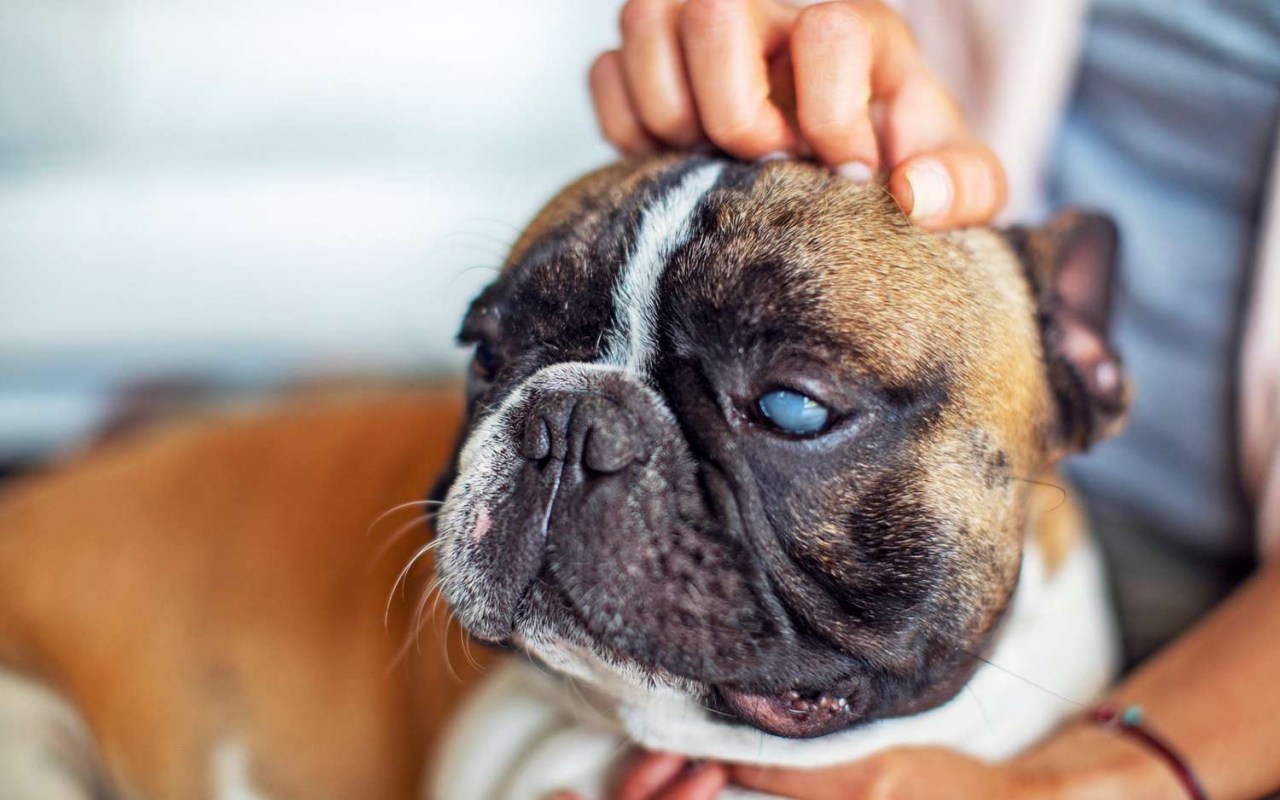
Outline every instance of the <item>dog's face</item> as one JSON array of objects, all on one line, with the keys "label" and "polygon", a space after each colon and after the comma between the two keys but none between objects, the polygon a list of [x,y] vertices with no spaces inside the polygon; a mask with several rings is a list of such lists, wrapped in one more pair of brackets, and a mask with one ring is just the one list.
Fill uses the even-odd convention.
[{"label": "dog's face", "polygon": [[584,178],[552,201],[518,242],[501,276],[472,304],[460,337],[477,348],[469,385],[470,413],[438,523],[438,569],[446,597],[464,626],[479,638],[522,648],[558,668],[584,675],[603,668],[644,690],[682,693],[772,734],[816,736],[863,721],[924,710],[954,695],[970,674],[1010,600],[1019,573],[1028,483],[1050,460],[1103,432],[1121,412],[1124,392],[1095,313],[1105,296],[1060,287],[1067,250],[1086,251],[1076,261],[1107,262],[1106,246],[1080,247],[1110,230],[1088,217],[1044,233],[973,231],[938,237],[914,228],[879,189],[860,189],[815,167],[787,161],[756,165],[672,157],[616,165]]}]

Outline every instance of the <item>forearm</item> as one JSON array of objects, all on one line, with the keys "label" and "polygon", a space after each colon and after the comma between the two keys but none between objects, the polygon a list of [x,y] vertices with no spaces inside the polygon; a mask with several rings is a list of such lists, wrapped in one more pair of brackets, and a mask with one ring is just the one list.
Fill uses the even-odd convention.
[{"label": "forearm", "polygon": [[[1116,704],[1142,706],[1150,723],[1191,765],[1213,800],[1252,800],[1280,788],[1280,565],[1273,563],[1263,568],[1206,619],[1143,666],[1111,695]],[[1167,765],[1140,745],[1119,734],[1082,723],[1068,727],[1040,747],[1018,759],[1014,766],[1042,777],[1052,796],[1068,800],[1072,798],[1139,800],[1143,798],[1181,800],[1186,794]]]}]

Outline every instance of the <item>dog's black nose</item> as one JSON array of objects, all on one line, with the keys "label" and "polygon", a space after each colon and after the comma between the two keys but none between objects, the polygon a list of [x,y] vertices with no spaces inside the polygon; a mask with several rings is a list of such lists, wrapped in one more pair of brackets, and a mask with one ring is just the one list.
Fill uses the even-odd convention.
[{"label": "dog's black nose", "polygon": [[599,395],[585,395],[563,392],[551,392],[539,397],[527,418],[521,444],[521,454],[531,461],[555,460],[581,465],[591,472],[599,474],[614,474],[645,458],[634,420],[618,403]]}]

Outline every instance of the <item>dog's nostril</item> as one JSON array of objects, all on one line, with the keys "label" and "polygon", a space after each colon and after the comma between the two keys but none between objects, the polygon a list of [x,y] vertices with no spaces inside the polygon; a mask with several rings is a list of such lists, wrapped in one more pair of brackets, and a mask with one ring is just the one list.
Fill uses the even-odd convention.
[{"label": "dog's nostril", "polygon": [[547,457],[550,453],[552,445],[551,434],[547,420],[542,414],[533,414],[526,422],[521,443],[521,453],[527,459],[533,461],[539,461]]},{"label": "dog's nostril", "polygon": [[636,439],[629,423],[622,421],[618,421],[611,425],[605,426],[594,424],[587,430],[583,450],[583,465],[596,473],[610,474],[621,471],[639,459],[640,454],[636,445]]},{"label": "dog's nostril", "polygon": [[525,421],[518,446],[522,456],[542,467],[549,461],[569,461],[589,473],[600,475],[617,473],[635,462],[645,460],[647,454],[637,434],[636,420],[614,401],[603,397],[556,392],[543,395]]},{"label": "dog's nostril", "polygon": [[636,426],[636,420],[616,403],[602,398],[594,398],[580,404],[575,412],[576,419],[573,427],[581,437],[579,455],[582,465],[588,472],[600,475],[618,473],[644,457]]}]

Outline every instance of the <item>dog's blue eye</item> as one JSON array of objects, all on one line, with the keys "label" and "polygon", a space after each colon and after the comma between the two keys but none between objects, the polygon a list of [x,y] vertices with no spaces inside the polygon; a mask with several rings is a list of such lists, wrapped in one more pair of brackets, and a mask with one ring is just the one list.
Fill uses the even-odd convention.
[{"label": "dog's blue eye", "polygon": [[826,427],[830,416],[829,410],[812,398],[797,392],[783,389],[772,391],[760,397],[757,404],[761,414],[780,430],[788,434],[801,435],[818,433]]}]

